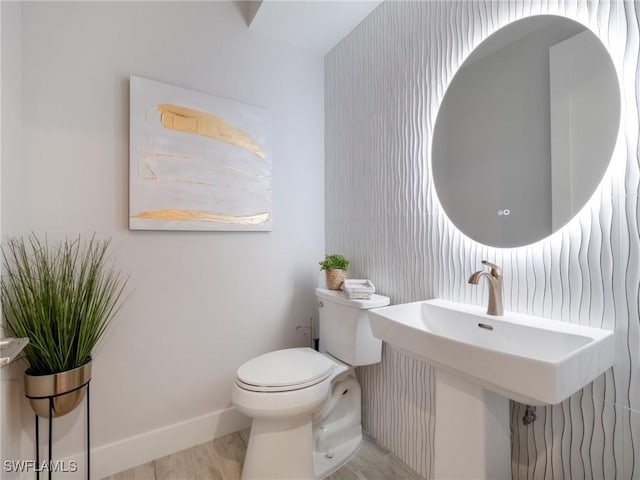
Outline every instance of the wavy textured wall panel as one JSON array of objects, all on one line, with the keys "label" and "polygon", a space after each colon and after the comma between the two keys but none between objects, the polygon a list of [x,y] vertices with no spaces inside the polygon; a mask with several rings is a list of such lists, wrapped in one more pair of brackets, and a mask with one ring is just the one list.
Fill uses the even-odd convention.
[{"label": "wavy textured wall panel", "polygon": [[[512,402],[512,478],[640,478],[640,225],[638,143],[640,97],[639,44],[640,5],[636,2],[518,1],[431,2],[385,2],[326,57],[326,199],[327,251],[346,253],[352,260],[352,276],[372,278],[379,291],[391,297],[394,303],[437,297],[481,305],[486,297],[485,287],[467,287],[466,280],[484,258],[502,265],[505,276],[505,308],[564,321],[616,329],[619,354],[614,368],[562,404],[537,410],[538,421],[523,427],[524,406]],[[623,106],[621,131],[608,173],[591,202],[564,229],[547,239],[530,246],[513,249],[490,248],[471,241],[452,226],[437,202],[430,172],[431,132],[446,86],[471,50],[492,32],[514,20],[537,14],[560,14],[586,24],[610,51],[620,80]],[[434,370],[385,344],[382,364],[359,369],[364,395],[364,429],[422,475],[430,479],[433,465],[434,413]]]}]

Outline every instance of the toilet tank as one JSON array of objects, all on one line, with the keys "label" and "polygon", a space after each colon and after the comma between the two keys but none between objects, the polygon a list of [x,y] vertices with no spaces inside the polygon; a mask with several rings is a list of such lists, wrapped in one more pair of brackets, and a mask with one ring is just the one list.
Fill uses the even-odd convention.
[{"label": "toilet tank", "polygon": [[316,288],[316,295],[318,299],[319,315],[320,351],[328,353],[345,363],[354,366],[367,365],[381,362],[382,341],[372,335],[368,313],[369,309],[388,305],[391,300],[387,297],[375,294],[369,299],[348,299],[345,293],[321,288]]}]

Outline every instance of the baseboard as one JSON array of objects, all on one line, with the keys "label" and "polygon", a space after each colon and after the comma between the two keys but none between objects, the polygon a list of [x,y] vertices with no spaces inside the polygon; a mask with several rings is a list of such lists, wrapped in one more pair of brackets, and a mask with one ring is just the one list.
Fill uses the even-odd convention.
[{"label": "baseboard", "polygon": [[[105,477],[171,454],[212,440],[219,437],[241,430],[250,426],[251,420],[238,412],[234,407],[230,407],[181,422],[117,441],[109,444],[93,448],[91,452],[91,478],[100,479]],[[86,473],[80,472],[85,468],[86,460],[82,454],[64,459],[66,466],[73,460],[78,467],[78,478],[86,478]]]}]

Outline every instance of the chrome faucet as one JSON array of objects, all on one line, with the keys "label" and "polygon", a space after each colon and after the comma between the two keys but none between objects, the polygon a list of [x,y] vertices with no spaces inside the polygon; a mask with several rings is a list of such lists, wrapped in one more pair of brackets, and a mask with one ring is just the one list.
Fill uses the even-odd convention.
[{"label": "chrome faucet", "polygon": [[502,284],[503,286],[501,269],[497,265],[482,259],[482,263],[490,267],[490,271],[477,271],[471,275],[468,281],[469,284],[477,285],[479,282],[481,277],[485,276],[489,283],[489,293],[487,314],[492,315],[503,315]]}]

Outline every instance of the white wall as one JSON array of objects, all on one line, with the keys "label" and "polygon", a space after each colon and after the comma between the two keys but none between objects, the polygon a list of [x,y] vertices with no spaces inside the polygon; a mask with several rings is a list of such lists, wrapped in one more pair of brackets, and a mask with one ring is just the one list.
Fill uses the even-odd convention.
[{"label": "white wall", "polygon": [[[1,150],[0,155],[1,177],[0,192],[1,220],[0,231],[3,235],[7,232],[21,227],[23,219],[23,202],[9,202],[23,187],[22,179],[21,142],[22,120],[22,50],[21,43],[22,35],[21,4],[12,2],[1,2],[0,6],[1,20],[1,63],[0,72],[1,100],[0,140]],[[22,428],[20,415],[22,383],[21,373],[24,368],[19,364],[13,364],[0,370],[0,455],[2,460],[20,458],[21,446],[27,438]],[[4,471],[4,465],[0,465],[0,478],[15,478],[11,473]]]},{"label": "white wall", "polygon": [[[231,2],[27,3],[22,4],[22,158],[3,159],[3,200],[2,225],[5,236],[33,230],[54,239],[79,233],[111,237],[116,264],[130,275],[131,294],[95,357],[91,396],[94,477],[104,475],[240,428],[248,422],[228,409],[236,367],[251,357],[276,348],[306,344],[308,340],[295,330],[296,325],[307,324],[316,311],[313,291],[318,279],[317,261],[324,255],[323,221],[324,91],[322,58],[248,31],[238,7]],[[273,200],[274,229],[271,233],[128,232],[128,77],[134,74],[266,108],[272,116]],[[56,422],[56,458],[75,454],[83,449],[84,406]],[[32,418],[28,406],[21,402],[23,427],[26,434],[20,450],[21,458],[31,458]],[[24,168],[23,188],[4,189],[4,184],[20,180],[19,169]],[[22,223],[9,222],[15,207],[24,210]],[[15,430],[3,435],[15,438],[21,433]]]},{"label": "white wall", "polygon": [[[615,366],[590,385],[559,405],[537,409],[538,419],[530,426],[522,426],[524,406],[512,403],[512,471],[514,479],[537,478],[638,478],[640,467],[640,327],[639,315],[640,261],[639,213],[640,167],[638,156],[639,107],[638,98],[639,6],[637,2],[492,0],[472,2],[462,0],[442,2],[384,2],[326,57],[326,201],[327,249],[351,257],[353,277],[371,278],[379,291],[396,303],[437,297],[465,303],[486,305],[487,287],[467,285],[468,275],[482,267],[482,258],[503,266],[505,309],[616,330],[618,356]],[[461,234],[447,219],[435,197],[430,160],[434,120],[447,84],[472,49],[495,30],[515,20],[543,12],[571,17],[590,27],[609,50],[621,82],[622,128],[609,170],[596,195],[577,217],[548,239],[526,247],[507,249],[484,247]],[[363,423],[366,430],[421,474],[431,479],[435,433],[434,369],[384,344],[382,364],[358,369],[363,391]]]},{"label": "white wall", "polygon": [[2,113],[2,185],[1,192],[2,196],[1,209],[2,233],[23,228],[24,206],[22,202],[11,205],[9,200],[17,198],[24,186],[23,180],[21,155],[22,151],[21,134],[22,128],[22,50],[21,43],[22,35],[21,4],[16,2],[2,2],[1,6],[2,12],[2,71]]}]

